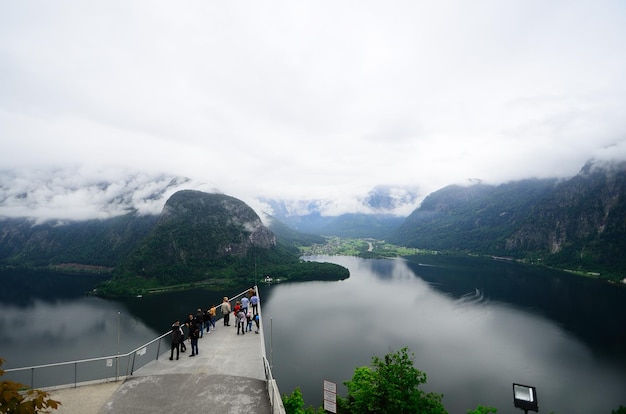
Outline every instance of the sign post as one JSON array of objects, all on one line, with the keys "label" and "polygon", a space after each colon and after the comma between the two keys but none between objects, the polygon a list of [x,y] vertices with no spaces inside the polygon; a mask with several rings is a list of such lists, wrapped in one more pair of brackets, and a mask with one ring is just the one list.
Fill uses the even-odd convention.
[{"label": "sign post", "polygon": [[323,384],[324,392],[324,409],[332,413],[337,413],[336,403],[336,399],[337,389],[336,383],[324,380],[324,386]]}]

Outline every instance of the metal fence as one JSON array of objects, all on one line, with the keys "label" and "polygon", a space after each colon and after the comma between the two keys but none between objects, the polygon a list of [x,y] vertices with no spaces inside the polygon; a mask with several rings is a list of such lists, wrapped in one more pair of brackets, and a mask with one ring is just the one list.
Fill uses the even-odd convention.
[{"label": "metal fence", "polygon": [[[158,358],[163,340],[171,332],[168,332],[127,353],[115,355],[71,361],[9,369],[5,370],[6,379],[22,383],[32,388],[41,388],[52,389],[74,387],[81,385],[118,381],[132,375],[135,370],[145,365],[152,360]],[[169,346],[168,341],[164,341],[164,348]]]},{"label": "metal fence", "polygon": [[[266,355],[264,330],[262,325],[260,331],[261,337],[261,341],[263,360],[268,395],[271,407],[272,407],[272,414],[286,414],[281,395],[276,381],[273,377],[271,369],[271,364]],[[271,322],[271,318],[270,321],[270,336],[272,331]],[[271,335],[270,337],[270,349],[271,347]],[[261,319],[261,324],[263,324],[263,319]]]},{"label": "metal fence", "polygon": [[[134,371],[142,367],[153,360],[158,360],[161,351],[162,343],[164,349],[169,349],[170,345],[169,335],[171,330],[134,349],[128,353],[87,359],[17,368],[5,369],[5,379],[21,383],[31,388],[51,390],[124,380],[126,378],[133,375]],[[271,368],[266,356],[263,329],[260,329],[262,351],[268,394],[273,414],[284,414],[285,412],[277,384],[271,373]],[[248,293],[248,289],[229,299],[233,303]],[[216,310],[217,320],[222,318],[221,306],[217,305]],[[257,286],[253,287],[259,295]]]}]

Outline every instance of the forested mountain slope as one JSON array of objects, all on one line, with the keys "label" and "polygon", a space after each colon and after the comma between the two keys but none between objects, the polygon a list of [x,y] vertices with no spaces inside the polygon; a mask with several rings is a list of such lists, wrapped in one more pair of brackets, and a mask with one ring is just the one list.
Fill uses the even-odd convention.
[{"label": "forested mountain slope", "polygon": [[108,219],[64,222],[48,222],[37,224],[26,218],[8,218],[0,221],[0,265],[35,267],[73,263],[89,266],[114,267],[124,260],[143,238],[152,231],[158,219],[156,215],[139,215],[135,213],[129,214]]},{"label": "forested mountain slope", "polygon": [[190,190],[184,190],[176,193],[168,199],[153,231],[141,241],[138,247],[114,272],[114,277],[98,288],[99,294],[116,296],[152,288],[201,282],[212,284],[243,285],[255,283],[258,275],[269,274],[286,280],[343,279],[349,276],[348,270],[334,264],[301,262],[298,258],[298,250],[288,243],[281,243],[263,223],[253,209],[240,200],[223,194],[212,194]]},{"label": "forested mountain slope", "polygon": [[450,251],[459,251],[509,257],[587,272],[597,272],[607,277],[622,278],[626,271],[626,163],[598,163],[590,162],[574,177],[568,180],[526,180],[494,186],[479,184],[465,187],[450,186],[429,195],[390,238],[392,242],[410,247]]},{"label": "forested mountain slope", "polygon": [[343,279],[349,276],[348,270],[333,264],[300,262],[296,243],[312,239],[294,231],[283,232],[281,241],[264,225],[253,209],[240,200],[223,194],[212,194],[185,189],[175,193],[168,199],[161,214],[144,216],[134,213],[110,219],[75,222],[50,222],[37,224],[28,219],[0,219],[0,265],[16,267],[84,270],[112,271],[113,277],[98,288],[98,294],[106,296],[123,296],[143,293],[147,290],[175,285],[191,285],[196,282],[235,285],[255,283],[257,274],[268,274],[284,280],[330,280]]}]

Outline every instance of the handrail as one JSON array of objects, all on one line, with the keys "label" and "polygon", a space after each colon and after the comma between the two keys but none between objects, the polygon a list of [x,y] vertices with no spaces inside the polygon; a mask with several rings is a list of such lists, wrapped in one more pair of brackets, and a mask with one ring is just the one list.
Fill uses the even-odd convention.
[{"label": "handrail", "polygon": [[[100,357],[38,365],[24,367],[4,369],[5,373],[25,371],[31,370],[31,380],[29,386],[35,389],[35,380],[34,378],[35,370],[54,367],[74,365],[74,378],[73,385],[75,389],[79,384],[84,385],[93,383],[119,381],[120,377],[125,378],[134,373],[135,361],[135,356],[142,350],[159,341],[156,353],[155,359],[158,360],[160,349],[160,341],[165,337],[171,334],[171,330],[167,332],[127,353]],[[265,342],[263,326],[263,319],[261,319],[261,325],[259,329],[261,337],[261,348],[268,395],[273,414],[285,414],[286,412],[283,405],[282,398],[278,389],[278,385],[271,372],[271,365],[266,356]],[[77,369],[78,365],[87,363],[114,359],[116,362],[116,377],[106,376],[97,380],[78,382],[77,373]],[[125,375],[119,376],[119,361],[124,358],[128,358]],[[235,301],[246,294],[250,290],[247,289],[233,297],[229,298],[229,302]],[[58,384],[57,386],[44,387],[50,389],[67,387],[68,384]],[[260,298],[258,286],[253,286],[254,289]],[[216,305],[216,310],[221,313],[221,306]],[[131,365],[131,355],[133,356]]]},{"label": "handrail", "polygon": [[[71,364],[76,364],[116,358],[121,357],[127,357],[146,347],[170,334],[170,331],[144,344],[125,354],[119,354],[86,359],[61,362],[39,365],[24,367],[4,369],[5,372],[14,372],[33,369],[48,368],[48,367],[61,366]],[[158,360],[158,354],[157,357]]]},{"label": "handrail", "polygon": [[[162,339],[171,333],[169,331],[156,338],[138,347],[127,353],[77,360],[38,365],[23,367],[6,369],[4,373],[13,372],[30,371],[30,387],[35,389],[35,370],[47,368],[74,365],[74,387],[78,387],[77,369],[78,365],[91,362],[110,360],[115,360],[116,364],[116,377],[108,376],[99,379],[105,382],[111,382],[114,377],[116,382],[120,380],[119,369],[119,363],[121,358],[128,358],[128,361],[125,374],[121,376],[125,378],[134,373],[135,357],[139,351]],[[160,341],[155,358],[158,359],[160,348]],[[58,385],[47,388],[63,387],[63,384]],[[132,365],[130,365],[131,360],[130,355],[132,355]],[[91,383],[94,381],[88,381],[85,383]],[[130,366],[130,375],[129,372],[129,364]]]},{"label": "handrail", "polygon": [[[263,358],[263,362],[266,380],[266,385],[269,399],[272,410],[272,414],[286,414],[281,395],[278,389],[277,383],[273,377],[271,369],[271,365],[267,358],[266,353],[263,323],[263,318],[261,318],[259,331],[261,336],[261,351]],[[255,290],[260,299],[260,294],[256,285]]]},{"label": "handrail", "polygon": [[[122,357],[128,357],[133,354],[170,334],[172,332],[168,330],[168,331],[156,338],[144,344],[125,354],[119,354],[108,356],[61,362],[46,364],[15,368],[5,369],[4,372],[16,372],[26,370],[46,368],[57,366],[90,362]],[[229,303],[243,296],[250,290],[248,289],[229,299]],[[221,307],[217,304],[215,309],[221,311]],[[254,289],[258,292],[256,285]],[[158,360],[158,353],[156,358]]]}]

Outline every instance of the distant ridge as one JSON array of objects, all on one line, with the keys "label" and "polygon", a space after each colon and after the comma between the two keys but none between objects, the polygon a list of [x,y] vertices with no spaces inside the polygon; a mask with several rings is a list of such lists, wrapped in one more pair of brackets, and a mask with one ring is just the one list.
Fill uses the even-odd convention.
[{"label": "distant ridge", "polygon": [[469,186],[448,186],[429,195],[423,202],[389,238],[391,242],[410,247],[491,255],[511,258],[599,275],[603,277],[621,280],[626,274],[626,162],[603,163],[591,161],[582,168],[579,174],[568,180],[544,179],[525,180],[494,186],[479,183]]}]

